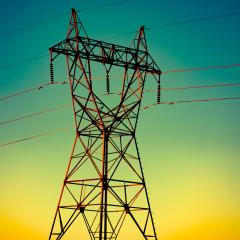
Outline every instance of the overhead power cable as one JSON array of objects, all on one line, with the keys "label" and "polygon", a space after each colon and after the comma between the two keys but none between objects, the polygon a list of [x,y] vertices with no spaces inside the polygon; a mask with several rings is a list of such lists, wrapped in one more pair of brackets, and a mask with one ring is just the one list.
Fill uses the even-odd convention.
[{"label": "overhead power cable", "polygon": [[[14,118],[14,119],[7,120],[0,122],[0,125],[4,125],[7,124],[21,120],[27,119],[45,114],[67,108],[71,107],[68,105],[63,105],[53,108],[47,109],[42,111],[31,113],[30,114]],[[189,86],[173,88],[163,88],[160,90],[165,91],[175,91],[180,90],[195,89],[210,88],[223,87],[227,87],[240,86],[240,83],[226,83],[228,84],[223,84],[207,85],[193,86]],[[160,104],[173,104],[183,102],[181,101],[179,102],[160,102]],[[104,94],[100,96],[112,95],[121,94],[117,92],[116,93]],[[143,92],[155,92],[158,90],[146,90]],[[155,106],[153,105],[148,105],[151,106]]]},{"label": "overhead power cable", "polygon": [[[239,67],[240,65],[240,63],[233,63],[235,64],[223,65],[210,66],[204,67],[191,68],[183,69],[171,69],[161,73],[164,74],[165,74],[177,72],[183,72],[200,71],[212,69],[224,68],[228,68]],[[49,55],[44,55],[40,56],[28,59],[14,63],[9,64],[0,66],[0,69],[8,68],[14,66],[19,65],[21,64],[30,62],[41,59],[42,58],[49,57]]]},{"label": "overhead power cable", "polygon": [[[182,90],[195,89],[212,88],[223,87],[227,87],[240,86],[240,83],[225,83],[227,84],[223,83],[225,84],[220,84],[208,85],[204,85],[192,86],[188,86],[172,88],[161,88],[161,91],[173,91]],[[146,90],[143,92],[157,92],[157,90]]]},{"label": "overhead power cable", "polygon": [[[153,30],[163,28],[171,27],[179,25],[183,25],[200,22],[213,20],[216,19],[228,17],[236,15],[240,15],[240,11],[236,11],[238,12],[233,12],[224,14],[211,16],[205,17],[196,18],[192,19],[184,20],[176,22],[164,24],[162,24],[154,26],[147,27],[144,29],[149,30]],[[129,32],[112,36],[105,39],[103,40],[107,40],[119,38],[131,35],[132,34],[137,32],[135,31],[131,31]]]},{"label": "overhead power cable", "polygon": [[[44,23],[52,21],[63,17],[68,15],[69,13],[67,12],[65,13],[59,14],[49,18],[41,20],[37,22],[35,22],[31,24],[20,27],[9,31],[8,32],[0,33],[0,37],[3,37],[14,33],[28,29]],[[129,2],[134,0],[122,0],[124,1],[120,1],[109,3],[101,4],[90,7],[85,8],[77,10],[78,12],[82,12],[96,9],[101,8],[107,7],[120,4]]]},{"label": "overhead power cable", "polygon": [[199,22],[208,21],[217,19],[222,18],[233,16],[240,15],[240,11],[235,11],[237,12],[233,12],[219,15],[210,16],[206,17],[195,18],[181,21],[165,24],[158,25],[147,28],[149,30],[163,28],[170,27],[174,26],[179,25],[189,24]]},{"label": "overhead power cable", "polygon": [[27,137],[18,139],[16,140],[11,141],[1,144],[0,143],[0,147],[3,147],[14,144],[25,141],[30,140],[31,140],[42,137],[49,135],[51,135],[61,131],[66,131],[69,129],[67,128],[60,128],[58,129],[57,129],[41,133],[40,134]]},{"label": "overhead power cable", "polygon": [[[239,86],[240,84],[238,83],[222,83],[218,84],[210,85],[190,86],[187,86],[175,88],[162,88],[161,90],[165,91],[180,90],[190,89],[201,88],[209,88],[224,87]],[[66,80],[62,82],[58,82],[48,83],[32,88],[27,89],[19,92],[2,97],[0,97],[0,101],[6,100],[17,96],[26,94],[34,91],[43,89],[44,87],[53,85],[54,84],[67,84]],[[149,89],[144,91],[145,92],[154,92],[158,90]],[[118,93],[110,93],[113,94],[120,94]]]},{"label": "overhead power cable", "polygon": [[43,111],[37,112],[22,116],[12,119],[0,122],[0,125],[6,124],[14,122],[21,120],[22,120],[38,116],[48,113],[57,111],[62,109],[67,108],[70,106],[68,105],[65,105],[61,106],[49,109]]},{"label": "overhead power cable", "polygon": [[[198,89],[214,88],[221,87],[229,87],[240,86],[240,83],[225,83],[221,84],[207,85],[203,85],[187,86],[181,87],[165,88],[161,88],[161,91],[177,91],[181,90]],[[104,96],[111,95],[119,95],[122,93],[118,92],[113,92],[109,93],[103,94]],[[159,90],[153,89],[150,89],[142,91],[145,93],[153,92],[157,92]]]},{"label": "overhead power cable", "polygon": [[53,85],[58,84],[65,84],[68,82],[64,81],[62,82],[58,82],[48,83],[41,85],[39,85],[39,86],[27,89],[26,89],[22,91],[17,92],[6,96],[0,97],[0,101],[6,100],[14,97],[26,94],[34,91],[43,89],[44,87]]},{"label": "overhead power cable", "polygon": [[0,66],[0,69],[3,69],[11,67],[22,64],[31,62],[41,59],[45,58],[50,55],[41,55],[43,56],[39,56],[37,57],[31,58],[17,62],[4,65]]},{"label": "overhead power cable", "polygon": [[[197,18],[193,19],[185,20],[172,23],[158,25],[146,28],[149,30],[174,26],[178,25],[187,24],[204,21],[208,21],[220,18],[222,18],[236,15],[240,15],[239,11],[235,12],[233,12],[225,14],[218,15],[206,17]],[[1,33],[0,36],[1,37],[11,34],[31,28],[41,24],[55,20],[65,16],[69,14],[68,12],[60,14],[54,16],[37,22],[21,27],[15,29],[4,33]],[[77,10],[78,12],[82,12],[111,6],[129,2],[134,0],[125,0],[121,1],[102,4]],[[133,33],[135,33],[135,31],[134,31],[119,35],[116,35],[106,39],[110,39],[117,38],[129,35]]]},{"label": "overhead power cable", "polygon": [[[227,97],[223,98],[219,98],[205,99],[189,100],[171,101],[165,102],[161,102],[157,104],[154,104],[147,106],[144,107],[144,110],[148,109],[157,105],[164,105],[162,104],[172,105],[182,103],[191,103],[204,102],[217,101],[236,100],[240,100],[240,97]],[[67,128],[59,128],[61,129],[56,129],[51,131],[40,133],[40,134],[28,137],[22,138],[4,143],[0,144],[0,147],[3,147],[21,142],[38,138],[56,133],[62,131],[66,131],[69,129]]]},{"label": "overhead power cable", "polygon": [[7,32],[2,33],[1,32],[0,37],[3,37],[17,32],[25,30],[29,28],[31,28],[44,23],[52,21],[67,15],[69,13],[64,13],[62,14],[56,15],[52,17],[36,22],[28,25],[25,25],[25,26],[14,29]]},{"label": "overhead power cable", "polygon": [[[212,20],[214,19],[227,17],[235,15],[240,15],[240,11],[236,11],[238,12],[233,12],[225,14],[199,18],[187,20],[185,20],[173,23],[164,24],[150,27],[146,28],[146,30],[153,30],[158,28],[169,27],[183,24],[187,24],[191,23],[204,21],[208,20]],[[40,21],[29,25],[24,27],[19,28],[8,32],[0,34],[0,37],[3,36],[19,31],[38,25],[42,23],[50,21],[68,14],[69,13],[64,13],[45,20]],[[78,11],[82,11],[94,9],[104,7],[111,6],[117,4],[133,1],[134,0],[124,0],[126,1],[121,1],[117,2],[104,4],[78,10]],[[17,65],[28,62],[34,61],[49,55],[46,55],[33,58],[32,58],[22,61],[18,61],[20,62],[0,66],[0,69],[5,68],[11,67]],[[106,38],[103,40],[108,40],[112,39],[119,38],[136,33],[136,31],[131,31],[126,33],[125,33]]]},{"label": "overhead power cable", "polygon": [[158,103],[149,105],[144,107],[144,109],[148,109],[155,106],[160,105],[165,105],[163,104],[172,105],[183,103],[190,103],[205,102],[218,101],[235,100],[240,100],[240,97],[225,97],[223,98],[216,98],[202,99],[186,100],[173,101],[163,102]]},{"label": "overhead power cable", "polygon": [[182,72],[186,72],[201,71],[213,69],[220,69],[229,68],[240,67],[240,64],[238,63],[234,63],[236,64],[223,65],[209,66],[203,67],[189,68],[181,69],[177,69],[169,70],[162,72],[162,74],[177,73]]},{"label": "overhead power cable", "polygon": [[102,8],[111,6],[120,4],[130,2],[135,0],[123,0],[121,1],[117,1],[109,3],[102,4],[93,6],[91,7],[87,7],[76,11],[81,12],[91,10]]}]

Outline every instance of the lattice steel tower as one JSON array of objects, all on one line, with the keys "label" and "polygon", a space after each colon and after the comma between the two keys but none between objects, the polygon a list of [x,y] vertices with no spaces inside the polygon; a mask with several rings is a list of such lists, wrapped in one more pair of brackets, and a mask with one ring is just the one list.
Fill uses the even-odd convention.
[{"label": "lattice steel tower", "polygon": [[[144,30],[142,26],[129,48],[92,39],[88,37],[74,9],[72,9],[70,23],[66,39],[58,43],[50,48],[51,61],[50,66],[50,75],[53,83],[53,60],[60,55],[66,56],[71,94],[75,121],[76,135],[61,193],[49,238],[50,240],[65,239],[74,222],[82,216],[91,240],[97,239],[104,240],[121,238],[121,228],[128,228],[127,222],[132,221],[138,232],[139,239],[157,239],[151,211],[136,138],[136,129],[143,92],[146,79],[153,79],[157,84],[157,100],[160,101],[160,77],[161,71],[148,52]],[[133,239],[130,229],[128,239]],[[110,85],[117,93],[110,92]],[[105,84],[99,76],[104,76]],[[81,225],[78,230],[81,231]],[[102,94],[105,89],[106,93]]]}]

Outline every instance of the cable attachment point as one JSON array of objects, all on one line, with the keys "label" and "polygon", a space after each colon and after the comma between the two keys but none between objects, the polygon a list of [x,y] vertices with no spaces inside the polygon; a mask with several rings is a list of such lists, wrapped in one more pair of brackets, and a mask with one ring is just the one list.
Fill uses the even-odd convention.
[{"label": "cable attachment point", "polygon": [[157,90],[157,104],[161,103],[160,102],[160,94],[161,88],[160,83],[158,83]]},{"label": "cable attachment point", "polygon": [[50,65],[50,80],[53,85],[54,79],[54,74],[53,63],[51,60]]},{"label": "cable attachment point", "polygon": [[108,95],[110,92],[110,83],[109,76],[107,73],[106,78],[106,91]]}]

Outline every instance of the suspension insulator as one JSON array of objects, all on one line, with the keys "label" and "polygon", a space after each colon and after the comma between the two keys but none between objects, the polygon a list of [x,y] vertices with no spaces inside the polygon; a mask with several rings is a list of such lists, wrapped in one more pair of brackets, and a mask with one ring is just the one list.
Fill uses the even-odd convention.
[{"label": "suspension insulator", "polygon": [[50,62],[50,80],[52,84],[54,81],[54,73],[53,64],[54,63]]},{"label": "suspension insulator", "polygon": [[158,84],[157,91],[157,102],[159,105],[160,101],[160,92],[161,88],[160,84]]},{"label": "suspension insulator", "polygon": [[106,78],[106,91],[108,95],[110,92],[110,83],[109,76],[107,73]]}]

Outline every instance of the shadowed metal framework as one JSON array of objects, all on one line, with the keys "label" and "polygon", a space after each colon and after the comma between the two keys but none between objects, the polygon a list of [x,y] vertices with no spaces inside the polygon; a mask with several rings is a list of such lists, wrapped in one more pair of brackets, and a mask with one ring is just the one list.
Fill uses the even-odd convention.
[{"label": "shadowed metal framework", "polygon": [[[103,240],[121,238],[121,230],[129,218],[133,223],[140,235],[141,239],[157,239],[138,148],[136,137],[136,129],[145,82],[150,76],[157,84],[157,101],[160,102],[160,76],[161,72],[157,65],[148,52],[145,38],[144,27],[140,29],[129,48],[89,38],[74,9],[72,9],[70,23],[66,39],[58,43],[50,48],[50,76],[53,83],[53,62],[57,56],[62,55],[66,56],[76,131],[76,135],[55,215],[50,233],[49,240],[64,239],[74,223],[78,218],[82,218],[85,224],[91,240],[99,239]],[[110,88],[111,73],[121,74],[122,78],[111,80],[111,87],[118,88],[119,95],[115,96],[111,95]],[[106,74],[106,84],[94,77]],[[107,94],[100,95],[104,85]],[[79,231],[83,229],[79,225]],[[131,231],[129,236],[131,239]]]}]

